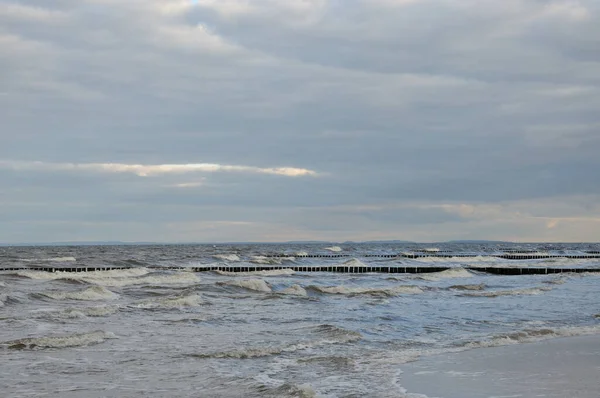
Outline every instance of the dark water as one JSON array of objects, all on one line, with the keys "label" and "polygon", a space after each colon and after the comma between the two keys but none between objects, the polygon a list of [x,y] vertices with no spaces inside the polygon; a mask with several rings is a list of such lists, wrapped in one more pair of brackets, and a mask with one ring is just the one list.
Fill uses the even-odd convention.
[{"label": "dark water", "polygon": [[[75,274],[26,271],[0,273],[0,396],[121,397],[157,396],[198,397],[395,397],[410,396],[398,382],[404,364],[422,356],[481,347],[523,343],[560,336],[600,333],[598,289],[600,276],[589,273],[558,275],[496,276],[465,270],[464,266],[512,266],[516,263],[489,255],[504,250],[541,250],[556,253],[580,253],[599,249],[598,245],[553,244],[519,245],[437,244],[439,250],[479,254],[473,258],[379,259],[364,256],[371,253],[395,253],[428,248],[435,245],[354,244],[262,245],[101,246],[77,247],[0,248],[1,266],[127,266],[135,269]],[[452,266],[452,271],[417,275],[298,273],[284,270],[242,274],[201,273],[160,269],[169,266],[190,267],[215,263],[284,265],[288,264],[413,265]],[[566,267],[600,267],[600,261],[559,259],[525,261],[518,264]],[[298,253],[329,253],[338,250],[351,257],[332,259],[299,258]],[[275,253],[286,253],[288,257],[274,259],[263,256]]]}]

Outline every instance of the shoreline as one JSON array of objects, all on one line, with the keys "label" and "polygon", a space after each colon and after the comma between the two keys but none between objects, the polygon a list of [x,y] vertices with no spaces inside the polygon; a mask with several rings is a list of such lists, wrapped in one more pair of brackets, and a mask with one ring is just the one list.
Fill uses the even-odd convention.
[{"label": "shoreline", "polygon": [[535,397],[556,398],[574,397],[581,398],[597,398],[600,390],[600,334],[562,337],[535,342],[495,347],[484,347],[460,352],[441,354],[423,358],[403,366],[399,381],[409,396],[422,396],[430,398],[531,398]]}]

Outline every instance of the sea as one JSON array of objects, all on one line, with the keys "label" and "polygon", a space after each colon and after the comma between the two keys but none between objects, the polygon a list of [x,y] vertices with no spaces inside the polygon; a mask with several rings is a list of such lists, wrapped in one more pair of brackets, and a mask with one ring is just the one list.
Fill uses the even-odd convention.
[{"label": "sea", "polygon": [[[38,247],[0,247],[0,268],[22,267],[26,269],[0,272],[0,397],[426,397],[418,391],[407,391],[402,384],[403,365],[434,355],[490,347],[524,344],[552,338],[600,333],[600,275],[592,272],[534,275],[496,275],[478,271],[476,267],[600,268],[600,260],[558,258],[514,261],[495,257],[498,252],[586,253],[600,250],[600,244],[412,243],[296,243],[292,244],[145,245]],[[326,265],[404,267],[450,267],[445,271],[421,274],[296,272],[284,267],[293,265]],[[427,251],[442,253],[471,253],[475,258],[384,258],[371,255]],[[258,264],[271,269],[255,272],[193,272],[192,268],[210,265],[249,266]],[[38,267],[123,267],[116,270],[74,273],[27,270]],[[345,257],[305,257],[309,254],[339,254]]]}]

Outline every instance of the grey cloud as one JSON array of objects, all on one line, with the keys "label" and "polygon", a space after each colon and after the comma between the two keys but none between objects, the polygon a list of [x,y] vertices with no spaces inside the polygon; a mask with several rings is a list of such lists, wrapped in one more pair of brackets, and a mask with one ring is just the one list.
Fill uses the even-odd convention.
[{"label": "grey cloud", "polygon": [[[243,229],[248,238],[272,236],[286,229],[303,236],[336,231],[346,238],[379,235],[393,237],[414,231],[416,239],[456,238],[486,230],[498,236],[518,227],[514,220],[494,225],[473,224],[449,214],[402,209],[361,214],[331,210],[338,205],[369,206],[392,201],[458,203],[552,200],[575,195],[598,195],[600,79],[598,47],[600,8],[596,1],[401,1],[385,0],[284,2],[260,0],[254,2],[199,0],[198,5],[176,0],[122,2],[110,0],[0,1],[0,119],[0,161],[39,161],[52,164],[201,164],[241,165],[260,169],[288,167],[318,171],[319,178],[287,179],[280,176],[209,174],[200,186],[176,187],[198,181],[188,176],[170,175],[141,179],[120,174],[98,175],[82,172],[0,170],[1,201],[24,204],[1,216],[7,225],[27,219],[29,224],[19,224],[23,235],[36,231],[34,215],[56,223],[67,220],[76,224],[63,230],[92,229],[100,235],[111,229],[83,221],[130,219],[129,236],[143,228],[143,213],[153,214],[156,230],[181,219],[172,209],[181,206],[200,220],[250,221],[262,227]],[[545,232],[543,222],[523,228],[523,237]],[[458,225],[452,230],[425,228],[435,222]],[[61,201],[70,201],[93,212],[61,207]],[[127,217],[127,206],[135,206],[136,217]],[[228,224],[219,224],[222,236],[227,236]],[[17,240],[7,231],[0,240]],[[161,239],[180,239],[166,231]]]}]

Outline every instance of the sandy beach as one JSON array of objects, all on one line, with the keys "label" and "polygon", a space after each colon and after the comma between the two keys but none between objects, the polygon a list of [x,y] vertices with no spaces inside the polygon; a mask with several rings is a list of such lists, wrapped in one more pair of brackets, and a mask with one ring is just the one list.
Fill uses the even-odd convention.
[{"label": "sandy beach", "polygon": [[535,343],[476,349],[468,351],[430,357],[404,366],[400,383],[406,388],[408,393],[423,394],[430,398],[531,398],[535,397],[556,398],[597,398],[600,394],[600,335],[593,335],[553,339]]}]

